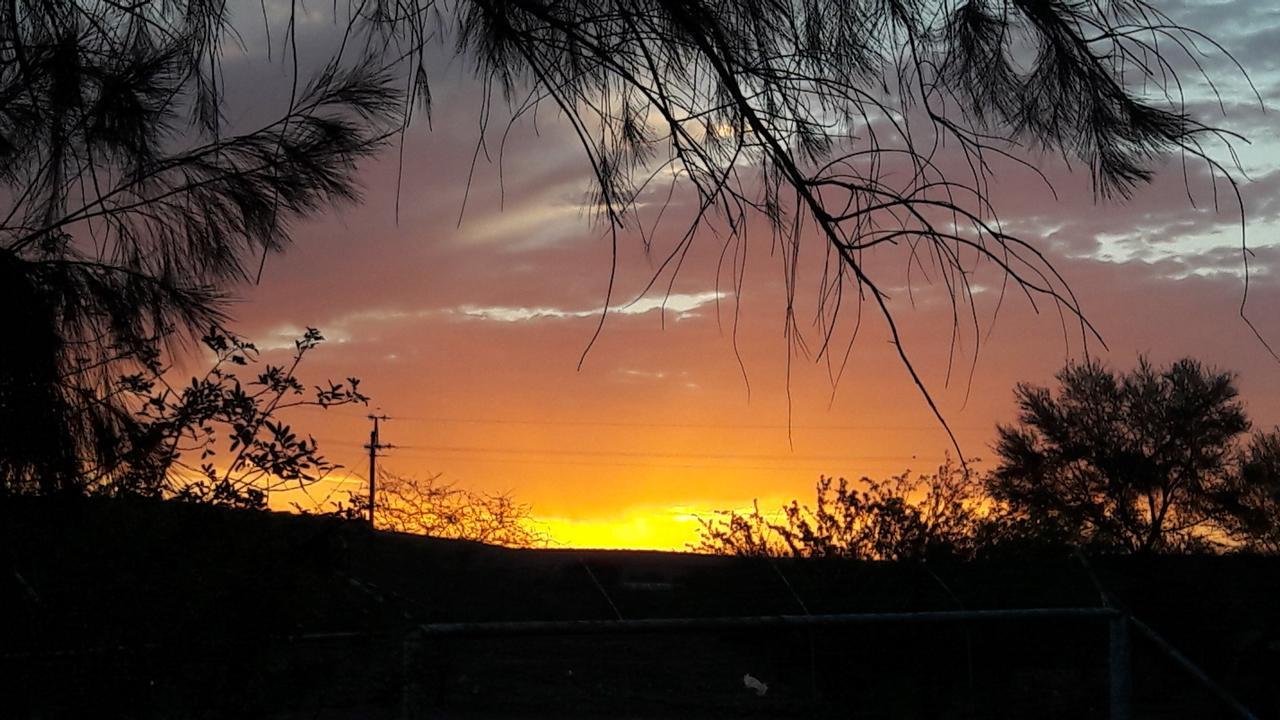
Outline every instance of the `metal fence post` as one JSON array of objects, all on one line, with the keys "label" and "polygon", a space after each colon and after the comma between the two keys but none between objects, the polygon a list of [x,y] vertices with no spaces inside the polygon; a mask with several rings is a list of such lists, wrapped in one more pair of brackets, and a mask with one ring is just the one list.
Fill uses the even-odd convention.
[{"label": "metal fence post", "polygon": [[1109,716],[1111,720],[1132,720],[1132,690],[1130,625],[1128,616],[1121,614],[1109,620],[1109,697],[1110,711]]}]

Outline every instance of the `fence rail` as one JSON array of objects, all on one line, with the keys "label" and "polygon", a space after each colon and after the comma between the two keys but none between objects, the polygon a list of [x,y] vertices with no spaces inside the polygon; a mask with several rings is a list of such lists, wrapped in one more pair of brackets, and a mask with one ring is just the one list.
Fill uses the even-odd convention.
[{"label": "fence rail", "polygon": [[1017,620],[1090,619],[1110,619],[1120,617],[1121,613],[1115,609],[1102,607],[1081,608],[1043,608],[992,610],[870,613],[693,618],[663,618],[649,619],[442,623],[419,626],[415,632],[425,636],[501,636],[678,633],[801,627],[907,623],[912,624],[959,623]]},{"label": "fence rail", "polygon": [[1110,720],[1133,720],[1132,636],[1131,627],[1209,692],[1232,714],[1242,720],[1258,720],[1254,714],[1170,643],[1144,623],[1113,607],[1055,607],[1012,609],[728,617],[603,620],[439,623],[418,626],[406,636],[403,647],[404,687],[402,715],[405,720],[428,718],[419,665],[431,650],[431,640],[452,637],[499,637],[688,634],[762,630],[870,625],[918,625],[1067,620],[1106,621],[1108,629],[1108,703]]},{"label": "fence rail", "polygon": [[450,637],[487,637],[686,634],[845,626],[956,624],[1061,620],[1107,621],[1109,630],[1109,707],[1111,720],[1132,720],[1129,619],[1117,609],[1106,607],[1054,607],[988,610],[975,610],[693,618],[668,618],[611,620],[439,623],[419,626],[406,637],[404,647],[404,683],[403,716],[405,720],[420,720],[427,717],[424,687],[417,669],[430,651],[430,639]]}]

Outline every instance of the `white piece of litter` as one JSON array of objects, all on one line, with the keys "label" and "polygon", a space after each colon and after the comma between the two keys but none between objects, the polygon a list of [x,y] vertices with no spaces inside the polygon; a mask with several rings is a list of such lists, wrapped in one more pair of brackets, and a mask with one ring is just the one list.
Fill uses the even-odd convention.
[{"label": "white piece of litter", "polygon": [[749,674],[744,674],[743,681],[745,687],[756,691],[757,696],[763,696],[767,693],[768,687],[767,683],[765,683]]}]

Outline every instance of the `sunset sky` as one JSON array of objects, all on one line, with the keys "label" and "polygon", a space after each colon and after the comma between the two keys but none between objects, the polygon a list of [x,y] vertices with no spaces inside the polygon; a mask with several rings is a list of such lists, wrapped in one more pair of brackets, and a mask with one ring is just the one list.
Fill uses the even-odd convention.
[{"label": "sunset sky", "polygon": [[[441,56],[431,75],[434,104],[430,125],[419,117],[399,147],[363,167],[365,202],[294,225],[294,247],[267,260],[260,285],[241,288],[233,327],[278,360],[305,326],[319,327],[328,339],[302,369],[305,380],[359,376],[376,409],[393,417],[382,436],[397,447],[381,461],[388,471],[417,476],[436,474],[478,491],[507,491],[528,504],[560,543],[577,546],[679,548],[695,539],[696,516],[758,501],[769,510],[794,497],[809,498],[818,476],[873,477],[935,468],[952,445],[896,356],[882,322],[868,312],[839,384],[832,384],[854,321],[847,316],[831,366],[791,347],[783,334],[786,295],[781,263],[763,220],[747,232],[746,270],[738,293],[714,226],[698,236],[674,283],[666,273],[647,295],[640,294],[683,230],[691,195],[678,187],[648,254],[635,233],[622,234],[616,285],[602,332],[578,368],[603,309],[610,268],[610,239],[584,212],[590,182],[578,142],[551,109],[516,125],[503,146],[500,113],[491,121],[464,206],[469,170],[481,136],[482,91],[467,62]],[[1047,251],[1107,344],[1091,343],[1087,352],[1126,370],[1142,352],[1161,364],[1189,355],[1239,373],[1239,387],[1257,427],[1280,424],[1280,367],[1237,314],[1243,291],[1240,214],[1228,184],[1214,183],[1202,164],[1166,158],[1155,181],[1125,202],[1096,201],[1085,168],[1071,168],[1057,156],[1025,155],[1053,181],[1057,197],[1028,169],[996,163],[992,197],[1003,224]],[[868,266],[889,290],[908,350],[968,457],[990,458],[995,423],[1012,419],[1014,382],[1048,383],[1066,360],[1084,358],[1079,329],[1042,304],[1039,315],[1018,293],[1008,294],[994,319],[1001,275],[988,262],[974,271],[979,330],[964,324],[947,383],[952,311],[944,288],[909,266],[904,251],[868,255]],[[1224,97],[1225,117],[1202,83],[1188,86],[1190,113],[1248,137],[1236,146],[1249,179],[1240,178],[1251,258],[1248,312],[1263,336],[1280,348],[1280,133],[1280,13],[1270,0],[1158,3],[1174,18],[1220,41],[1248,71],[1263,103],[1219,54],[1209,61]],[[241,23],[248,52],[228,53],[225,69],[234,122],[249,124],[272,115],[288,92],[289,68],[266,53],[260,23]],[[346,470],[310,494],[316,499],[362,488],[369,426],[362,409],[340,408],[295,417]],[[816,237],[804,249],[795,310],[811,350],[821,342],[814,320],[824,247]],[[303,64],[330,51],[339,33],[322,3],[313,3],[298,35]],[[655,210],[668,191],[662,186],[651,199]]]}]

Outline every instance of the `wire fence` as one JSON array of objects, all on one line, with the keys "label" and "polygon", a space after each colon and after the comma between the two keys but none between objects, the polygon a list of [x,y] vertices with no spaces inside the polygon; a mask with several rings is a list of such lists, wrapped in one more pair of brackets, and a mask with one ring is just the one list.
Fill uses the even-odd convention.
[{"label": "wire fence", "polygon": [[[1252,718],[1256,717],[1148,626],[1108,606],[960,611],[588,621],[445,623],[420,626],[408,635],[404,643],[403,719],[529,717],[634,717],[1080,718],[1203,717]],[[1199,682],[1191,686],[1170,677],[1134,672],[1135,649],[1144,666],[1168,661]],[[1135,702],[1136,691],[1163,702]],[[1136,649],[1135,633],[1148,642]]]},{"label": "wire fence", "polygon": [[0,653],[7,717],[79,717],[90,707],[98,717],[225,717],[227,713],[286,719],[307,717],[420,720],[440,718],[762,718],[1079,719],[1260,718],[1142,620],[1110,607],[1019,609],[571,621],[444,623],[416,626],[405,635],[340,632],[198,644],[190,642]]}]

